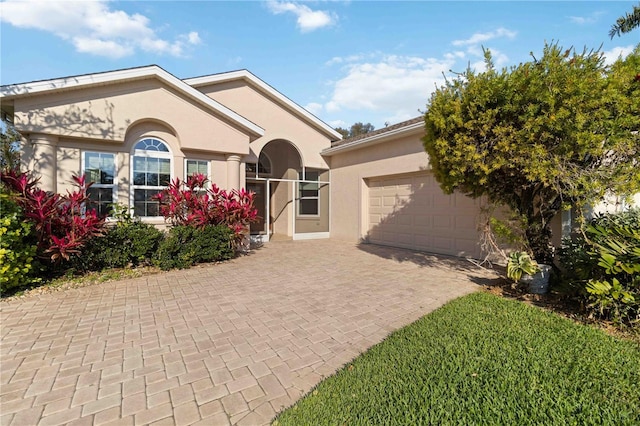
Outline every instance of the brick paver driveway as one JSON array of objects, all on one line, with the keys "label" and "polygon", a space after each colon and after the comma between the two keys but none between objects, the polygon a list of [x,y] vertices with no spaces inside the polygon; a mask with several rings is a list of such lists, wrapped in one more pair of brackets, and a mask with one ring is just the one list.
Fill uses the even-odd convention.
[{"label": "brick paver driveway", "polygon": [[264,424],[330,374],[394,330],[413,321],[451,299],[475,290],[490,274],[465,261],[432,257],[401,250],[323,240],[272,243],[250,254],[227,263],[199,267],[1,303],[1,382],[0,417],[2,425],[107,424],[137,425],[142,424]]}]

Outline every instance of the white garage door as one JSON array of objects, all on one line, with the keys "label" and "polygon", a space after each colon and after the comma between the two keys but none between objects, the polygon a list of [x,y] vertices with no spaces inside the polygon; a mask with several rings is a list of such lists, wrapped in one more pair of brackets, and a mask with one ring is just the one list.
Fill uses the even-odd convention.
[{"label": "white garage door", "polygon": [[479,201],[460,194],[448,195],[444,194],[431,173],[422,173],[409,175],[375,178],[368,180],[368,240],[373,243],[457,256],[480,257],[480,250],[478,239],[477,223],[479,211]]}]

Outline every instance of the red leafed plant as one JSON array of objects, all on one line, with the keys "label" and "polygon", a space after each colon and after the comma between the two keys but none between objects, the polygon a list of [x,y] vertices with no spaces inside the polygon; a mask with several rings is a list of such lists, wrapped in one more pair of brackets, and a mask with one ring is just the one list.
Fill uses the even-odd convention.
[{"label": "red leafed plant", "polygon": [[90,238],[102,234],[104,227],[104,219],[99,217],[94,209],[88,209],[87,206],[90,202],[87,191],[91,184],[86,184],[84,177],[73,176],[73,181],[76,189],[63,195],[44,191],[36,186],[39,179],[33,179],[26,173],[9,170],[0,173],[0,180],[14,193],[16,202],[23,210],[25,219],[33,223],[38,239],[38,253],[56,263],[63,259],[68,260],[73,255],[79,255],[81,249]]},{"label": "red leafed plant", "polygon": [[160,202],[160,211],[164,218],[174,225],[185,225],[199,227],[224,224],[234,231],[235,243],[239,244],[244,238],[249,224],[257,220],[257,211],[253,206],[254,194],[243,189],[228,191],[222,190],[213,183],[210,188],[205,188],[208,180],[203,174],[193,174],[184,182],[177,178],[172,181],[168,188],[157,194],[154,198]]}]

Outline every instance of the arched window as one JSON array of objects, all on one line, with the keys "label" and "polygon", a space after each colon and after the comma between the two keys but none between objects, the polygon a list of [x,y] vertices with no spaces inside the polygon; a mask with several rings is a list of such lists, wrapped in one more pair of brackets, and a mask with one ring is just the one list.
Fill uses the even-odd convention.
[{"label": "arched window", "polygon": [[271,161],[267,155],[263,152],[259,155],[258,163],[246,163],[246,173],[247,177],[271,177],[272,173],[272,166]]},{"label": "arched window", "polygon": [[142,217],[155,217],[160,216],[159,207],[159,203],[151,198],[168,186],[172,177],[172,155],[167,145],[159,139],[153,138],[145,138],[135,144],[132,159],[131,175],[132,187],[132,202],[134,209],[134,215]]}]

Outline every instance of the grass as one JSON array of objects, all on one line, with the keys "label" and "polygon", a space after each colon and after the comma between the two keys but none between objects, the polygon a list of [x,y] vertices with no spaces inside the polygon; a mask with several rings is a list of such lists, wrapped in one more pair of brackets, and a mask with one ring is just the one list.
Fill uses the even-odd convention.
[{"label": "grass", "polygon": [[485,293],[476,293],[452,302],[393,334],[323,382],[296,404],[279,415],[273,423],[280,425],[436,424],[467,425],[502,424],[581,424],[640,425],[640,345],[617,339],[591,327],[577,324],[560,316],[526,304]]}]

